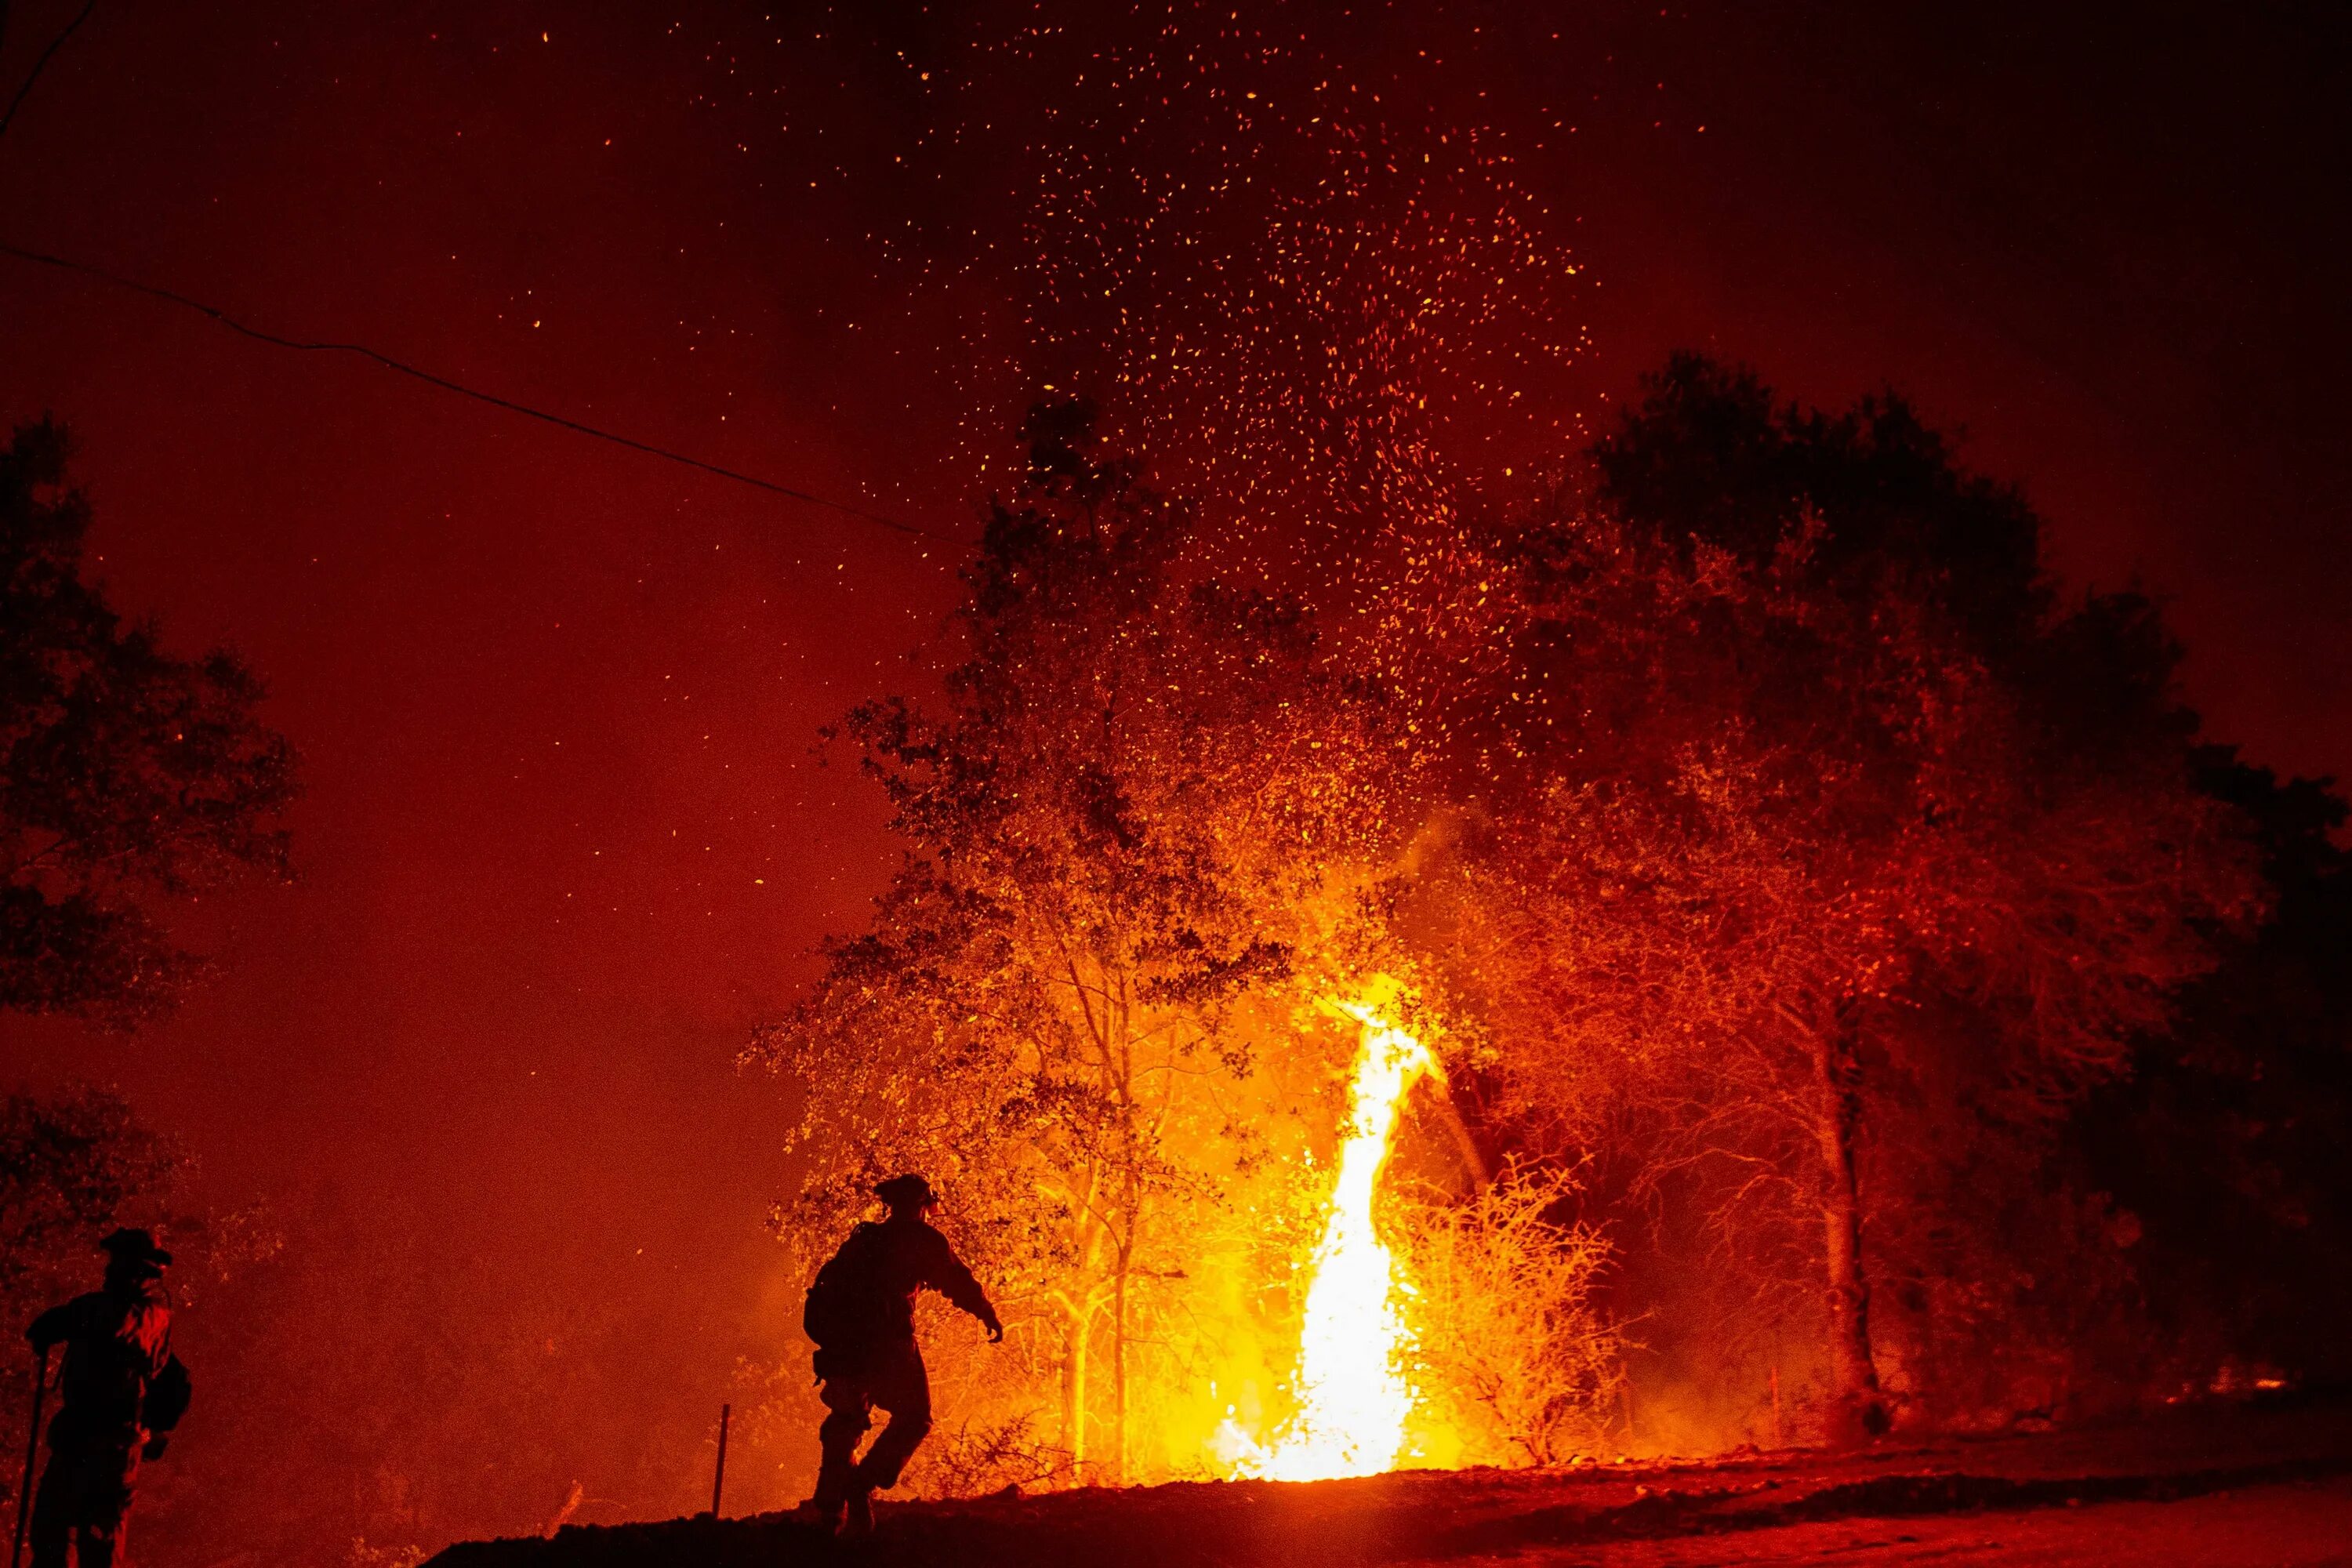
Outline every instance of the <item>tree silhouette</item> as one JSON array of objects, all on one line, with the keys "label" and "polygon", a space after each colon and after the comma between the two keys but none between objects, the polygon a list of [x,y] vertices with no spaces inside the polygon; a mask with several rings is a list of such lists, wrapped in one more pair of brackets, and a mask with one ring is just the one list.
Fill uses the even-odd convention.
[{"label": "tree silhouette", "polygon": [[2135,1237],[2136,1281],[2149,1313],[2145,1338],[2100,1350],[2123,1352],[2140,1386],[2172,1392],[2231,1366],[2340,1384],[2352,1371],[2336,1306],[2352,1288],[2352,1174],[2342,1153],[2352,1135],[2352,855],[2335,841],[2348,816],[2346,801],[2323,780],[2283,780],[2218,746],[2200,753],[2200,783],[2253,820],[2273,903],[2261,928],[2225,943],[2223,963],[2187,992],[2176,1028],[2138,1042],[2132,1077],[2103,1088],[2071,1123],[2065,1174],[2086,1189],[2111,1194]]},{"label": "tree silhouette", "polygon": [[82,551],[91,512],[85,495],[65,485],[68,443],[63,428],[49,420],[18,428],[0,460],[0,1009],[74,1014],[122,1027],[170,1009],[201,963],[174,943],[154,907],[156,898],[184,895],[245,870],[284,876],[288,844],[273,821],[295,794],[291,747],[256,718],[260,685],[235,655],[218,649],[191,662],[166,654],[152,624],[125,625],[83,573]]},{"label": "tree silhouette", "polygon": [[2251,914],[2257,895],[2236,815],[2192,784],[2188,719],[2169,690],[2173,652],[2149,606],[2130,595],[2094,597],[2062,614],[2040,563],[2038,522],[2016,494],[1960,472],[1942,441],[1891,395],[1836,416],[1779,407],[1754,377],[1683,356],[1596,453],[1599,483],[1590,508],[1559,507],[1516,540],[1524,594],[1506,696],[1476,694],[1520,767],[1495,817],[1490,880],[1466,879],[1450,930],[1459,983],[1499,1020],[1513,1115],[1541,1149],[1596,1142],[1612,1117],[1637,1116],[1654,1153],[1636,1186],[1704,1191],[1726,1247],[1765,1272],[1801,1267],[1820,1282],[1834,1402],[1848,1430],[1883,1431],[1888,1416],[1871,1321],[1874,1183],[1891,1194],[1928,1158],[1911,1133],[1940,1110],[1992,1141],[2004,1130],[2043,1130],[2092,1085],[2123,1068],[2136,1036],[2163,1026],[2174,991],[2212,963],[2211,929]]}]

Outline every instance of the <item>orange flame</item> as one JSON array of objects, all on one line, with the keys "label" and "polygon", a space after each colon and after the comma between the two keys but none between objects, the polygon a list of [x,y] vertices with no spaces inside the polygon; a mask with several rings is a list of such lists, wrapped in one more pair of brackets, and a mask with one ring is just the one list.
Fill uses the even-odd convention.
[{"label": "orange flame", "polygon": [[1262,1447],[1231,1429],[1221,1436],[1238,1473],[1278,1479],[1303,1480],[1374,1474],[1395,1467],[1414,1396],[1402,1363],[1414,1342],[1397,1300],[1408,1289],[1373,1222],[1373,1200],[1405,1093],[1423,1077],[1442,1070],[1423,1042],[1382,1016],[1376,991],[1370,999],[1332,1004],[1334,1010],[1356,1020],[1361,1030],[1337,1181],[1315,1258],[1299,1344],[1297,1412],[1270,1447]]}]

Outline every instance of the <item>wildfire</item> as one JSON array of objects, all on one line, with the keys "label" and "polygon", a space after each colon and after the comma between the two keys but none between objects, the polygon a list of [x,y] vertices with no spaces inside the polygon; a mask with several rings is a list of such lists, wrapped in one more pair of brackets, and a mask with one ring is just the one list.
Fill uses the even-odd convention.
[{"label": "wildfire", "polygon": [[1402,1097],[1423,1076],[1442,1070],[1424,1043],[1384,1016],[1372,1002],[1337,1003],[1335,1009],[1356,1020],[1361,1031],[1336,1184],[1315,1257],[1300,1340],[1297,1410],[1289,1425],[1266,1449],[1246,1445],[1241,1471],[1276,1479],[1309,1480],[1372,1474],[1393,1468],[1414,1397],[1400,1363],[1413,1339],[1397,1307],[1401,1285],[1392,1256],[1374,1227],[1373,1204],[1379,1175],[1388,1157]]}]

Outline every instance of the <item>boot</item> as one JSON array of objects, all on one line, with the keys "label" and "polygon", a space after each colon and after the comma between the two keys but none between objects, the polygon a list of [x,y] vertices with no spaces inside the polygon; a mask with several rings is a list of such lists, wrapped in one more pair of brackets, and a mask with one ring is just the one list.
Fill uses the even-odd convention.
[{"label": "boot", "polygon": [[850,1536],[870,1535],[876,1528],[871,1489],[861,1484],[851,1489],[845,1506],[845,1519],[840,1533]]},{"label": "boot", "polygon": [[836,1534],[842,1530],[845,1504],[843,1500],[814,1496],[800,1503],[793,1510],[793,1518],[812,1526],[828,1535]]},{"label": "boot", "polygon": [[797,1517],[830,1534],[840,1531],[847,1499],[860,1488],[853,1449],[845,1454],[839,1447],[829,1446],[822,1460],[812,1497],[794,1511]]}]

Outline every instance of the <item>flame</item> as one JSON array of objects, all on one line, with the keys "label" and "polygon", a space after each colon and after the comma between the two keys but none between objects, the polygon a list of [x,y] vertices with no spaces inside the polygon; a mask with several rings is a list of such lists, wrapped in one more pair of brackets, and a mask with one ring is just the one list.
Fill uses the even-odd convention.
[{"label": "flame", "polygon": [[[1276,1479],[1307,1480],[1372,1474],[1392,1468],[1401,1452],[1414,1395],[1400,1362],[1414,1342],[1397,1304],[1403,1288],[1391,1254],[1374,1227],[1373,1199],[1405,1093],[1423,1076],[1441,1070],[1423,1042],[1382,1016],[1374,1001],[1334,1003],[1335,1010],[1357,1020],[1361,1031],[1338,1174],[1307,1294],[1298,1356],[1298,1407],[1290,1424],[1266,1449],[1251,1445],[1236,1457],[1242,1472]],[[1229,1450],[1239,1433],[1223,1434]]]}]

